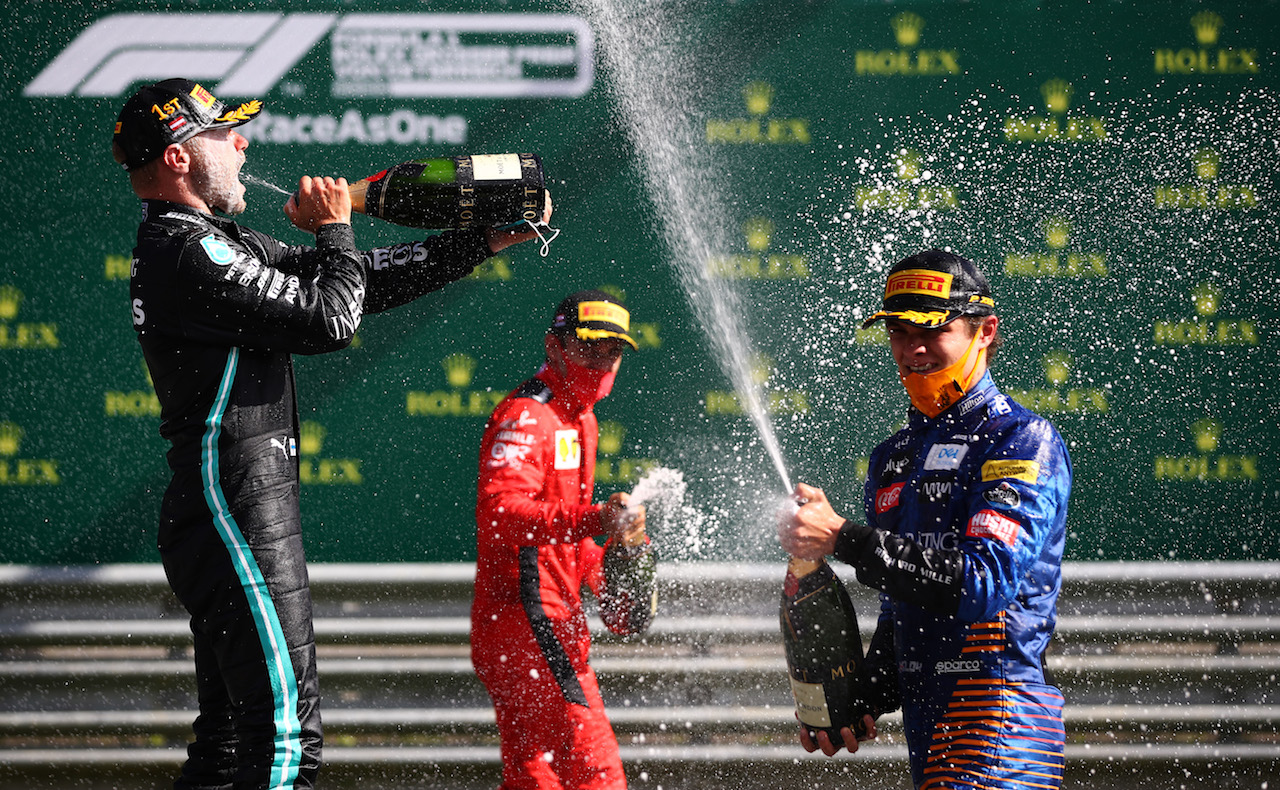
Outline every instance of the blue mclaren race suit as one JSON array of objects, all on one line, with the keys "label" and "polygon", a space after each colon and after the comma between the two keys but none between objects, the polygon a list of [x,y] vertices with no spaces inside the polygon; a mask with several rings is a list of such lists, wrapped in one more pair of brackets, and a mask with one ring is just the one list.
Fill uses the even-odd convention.
[{"label": "blue mclaren race suit", "polygon": [[311,607],[299,512],[298,421],[291,355],[334,351],[348,346],[363,314],[388,310],[464,276],[490,253],[481,231],[457,231],[410,243],[358,252],[350,224],[326,224],[317,229],[315,247],[289,246],[269,236],[182,205],[144,200],[130,282],[134,324],[161,407],[161,434],[172,444],[167,457],[173,475],[161,505],[158,544],[168,581],[190,615],[200,710],[178,788],[300,788],[313,786],[320,761],[321,731]]},{"label": "blue mclaren race suit", "polygon": [[1045,679],[1044,653],[1054,631],[1072,469],[1065,443],[1051,424],[998,392],[988,372],[961,400],[934,420],[913,409],[907,426],[876,448],[871,456],[864,497],[867,526],[846,522],[837,539],[835,556],[855,567],[859,581],[881,591],[881,613],[867,656],[870,695],[876,715],[901,707],[916,788],[1058,788],[1062,782],[1063,758],[1062,694]]}]

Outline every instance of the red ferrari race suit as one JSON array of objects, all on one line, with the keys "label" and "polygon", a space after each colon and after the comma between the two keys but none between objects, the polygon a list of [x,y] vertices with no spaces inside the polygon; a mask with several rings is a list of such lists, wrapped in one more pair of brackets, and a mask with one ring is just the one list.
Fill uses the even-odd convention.
[{"label": "red ferrari race suit", "polygon": [[[471,637],[472,663],[493,700],[500,735],[504,788],[625,788],[626,782],[615,739],[589,661],[590,637],[580,591],[584,584],[600,596],[607,586],[602,566],[605,550],[591,538],[602,532],[600,506],[592,503],[598,425],[592,409],[576,404],[565,381],[547,366],[500,402],[487,424],[481,446],[476,514],[478,555]],[[648,624],[642,607],[630,615],[611,617],[603,600],[600,613],[611,630],[624,633],[642,630]]]}]

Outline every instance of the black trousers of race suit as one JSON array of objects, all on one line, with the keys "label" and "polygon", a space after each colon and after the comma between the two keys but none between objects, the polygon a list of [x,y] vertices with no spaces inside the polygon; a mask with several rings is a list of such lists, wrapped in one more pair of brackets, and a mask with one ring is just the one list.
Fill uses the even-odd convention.
[{"label": "black trousers of race suit", "polygon": [[199,706],[194,728],[195,738],[175,788],[241,790],[252,788],[312,788],[319,768],[322,739],[311,602],[301,534],[297,482],[257,491],[233,506],[221,500],[220,486],[202,486],[198,469],[176,473],[162,503],[159,548],[169,584],[191,616]]}]

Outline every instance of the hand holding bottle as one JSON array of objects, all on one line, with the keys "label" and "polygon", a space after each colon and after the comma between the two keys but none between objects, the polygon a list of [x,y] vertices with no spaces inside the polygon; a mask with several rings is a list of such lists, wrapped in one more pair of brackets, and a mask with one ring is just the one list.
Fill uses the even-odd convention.
[{"label": "hand holding bottle", "polygon": [[877,734],[874,717],[865,713],[862,720],[867,735],[859,737],[855,735],[852,729],[848,727],[841,728],[840,732],[842,743],[835,743],[826,731],[817,730],[816,741],[810,734],[810,729],[802,725],[800,729],[800,740],[803,748],[810,753],[820,750],[827,756],[834,756],[842,747],[855,754],[858,749],[860,742],[876,738]]},{"label": "hand holding bottle", "polygon": [[645,519],[646,511],[644,505],[629,506],[630,495],[620,492],[612,495],[602,508],[600,514],[602,527],[608,539],[620,541],[626,547],[636,546],[645,543]]},{"label": "hand holding bottle", "polygon": [[[496,253],[512,245],[540,237],[539,233],[530,223],[521,222],[511,226],[499,227],[490,227],[486,229],[486,240],[492,253]],[[546,227],[549,223],[553,208],[549,189],[545,193],[544,209],[539,224]]]},{"label": "hand holding bottle", "polygon": [[799,483],[796,487],[794,497],[799,506],[795,511],[780,518],[777,529],[782,548],[791,556],[809,560],[819,560],[834,551],[836,539],[846,519],[835,513],[822,489]]},{"label": "hand holding bottle", "polygon": [[284,204],[284,212],[296,228],[313,234],[322,225],[333,223],[350,224],[352,206],[346,178],[318,177],[303,176],[300,180],[298,190]]}]

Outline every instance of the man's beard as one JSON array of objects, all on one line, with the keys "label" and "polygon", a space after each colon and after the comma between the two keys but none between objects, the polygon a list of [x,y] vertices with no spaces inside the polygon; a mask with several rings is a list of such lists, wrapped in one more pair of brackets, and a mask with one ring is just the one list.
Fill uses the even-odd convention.
[{"label": "man's beard", "polygon": [[192,160],[191,179],[194,192],[212,209],[220,210],[228,215],[236,215],[246,210],[246,204],[243,198],[244,188],[240,182],[238,168],[222,159],[213,157],[206,148],[205,143],[196,137],[187,142],[196,144],[189,147]]}]

